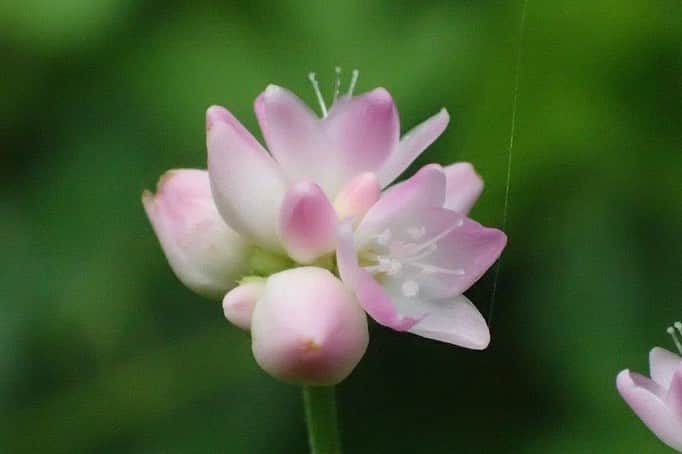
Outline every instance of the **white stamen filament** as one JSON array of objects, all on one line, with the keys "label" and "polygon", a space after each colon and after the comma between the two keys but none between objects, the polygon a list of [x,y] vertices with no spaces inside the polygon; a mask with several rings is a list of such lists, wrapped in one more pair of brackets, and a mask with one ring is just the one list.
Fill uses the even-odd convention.
[{"label": "white stamen filament", "polygon": [[352,72],[352,76],[348,91],[348,97],[352,97],[353,92],[355,88],[359,75],[359,70],[355,69]]},{"label": "white stamen filament", "polygon": [[682,337],[682,322],[677,321],[671,326],[667,329],[667,333],[672,337],[675,345],[681,356],[682,354],[682,344],[678,335]]},{"label": "white stamen filament", "polygon": [[[460,220],[437,235],[420,244],[397,241],[391,241],[391,230],[387,228],[375,238],[375,242],[381,247],[388,249],[388,256],[377,253],[365,255],[369,260],[373,260],[377,264],[364,267],[369,273],[383,273],[389,276],[394,276],[400,273],[404,266],[413,266],[425,274],[447,274],[455,276],[466,276],[466,271],[461,268],[450,269],[427,263],[421,262],[438,250],[437,242],[462,225],[464,221]],[[408,228],[406,233],[412,237],[425,235],[426,229],[422,225]]]},{"label": "white stamen filament", "polygon": [[308,77],[312,85],[320,106],[322,113],[323,117],[326,117],[328,113],[326,105],[324,99],[320,90],[319,84],[316,78],[316,74],[314,72],[310,72]]},{"label": "white stamen filament", "polygon": [[408,264],[419,268],[423,272],[429,274],[437,274],[435,273],[448,274],[458,276],[463,276],[466,274],[465,270],[461,268],[451,269],[444,268],[433,265],[416,262],[411,262]]},{"label": "white stamen filament", "polygon": [[461,226],[464,222],[458,222],[456,223],[439,234],[433,237],[427,241],[417,246],[411,251],[413,254],[418,252],[423,249],[430,247],[442,239],[450,233]]},{"label": "white stamen filament", "polygon": [[338,65],[335,68],[335,79],[333,95],[333,99],[332,106],[337,100],[340,92],[341,76],[341,69]]}]

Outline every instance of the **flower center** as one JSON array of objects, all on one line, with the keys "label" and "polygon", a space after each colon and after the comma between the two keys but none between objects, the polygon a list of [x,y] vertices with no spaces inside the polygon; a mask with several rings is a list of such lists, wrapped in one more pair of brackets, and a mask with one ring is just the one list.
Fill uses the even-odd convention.
[{"label": "flower center", "polygon": [[[404,280],[399,287],[403,296],[410,298],[417,296],[421,289],[418,279],[421,276],[441,274],[456,276],[464,276],[465,270],[461,268],[447,268],[428,262],[432,255],[438,250],[438,242],[454,230],[462,226],[464,221],[460,220],[436,235],[428,238],[426,226],[410,226],[400,233],[402,238],[408,238],[407,241],[395,237],[394,232],[388,227],[375,237],[367,252],[362,256],[366,261],[365,269],[379,278],[384,277],[400,277],[407,266],[416,269],[417,273],[411,272],[406,273],[410,278]],[[425,285],[422,280],[421,285]]]},{"label": "flower center", "polygon": [[677,349],[681,356],[682,354],[682,343],[680,339],[682,336],[682,322],[678,321],[671,326],[667,328],[667,333],[670,334]]},{"label": "flower center", "polygon": [[[328,114],[328,110],[318,82],[316,78],[316,73],[311,71],[308,76],[319,104],[324,119]],[[337,66],[335,69],[335,78],[332,105],[336,102],[340,94],[341,74],[341,68]],[[346,96],[351,98],[359,76],[359,71],[355,68],[352,72],[350,84]]]}]

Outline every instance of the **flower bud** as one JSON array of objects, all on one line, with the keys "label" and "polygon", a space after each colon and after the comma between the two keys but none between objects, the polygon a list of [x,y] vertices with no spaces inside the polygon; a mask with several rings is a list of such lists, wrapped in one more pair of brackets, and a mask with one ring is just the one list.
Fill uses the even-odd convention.
[{"label": "flower bud", "polygon": [[344,187],[334,200],[334,207],[337,213],[338,219],[354,218],[354,222],[356,226],[364,215],[379,198],[381,194],[379,183],[376,176],[373,173],[367,172],[359,175],[354,178],[348,183]]},{"label": "flower bud", "polygon": [[223,307],[225,318],[238,327],[248,331],[251,325],[252,314],[257,301],[261,298],[265,287],[265,280],[256,281],[243,283],[226,294],[223,300]]},{"label": "flower bud", "polygon": [[263,295],[254,308],[251,325],[253,354],[259,365],[271,375],[283,381],[311,385],[335,385],[348,376],[363,356],[368,343],[368,328],[365,314],[350,291],[335,276],[325,269],[314,267],[301,267],[274,274],[268,278]]},{"label": "flower bud", "polygon": [[249,247],[223,220],[216,209],[211,193],[208,172],[192,169],[178,169],[166,172],[159,180],[156,195],[148,191],[143,192],[142,201],[146,212],[171,267],[181,282],[194,291],[207,297],[219,299],[230,289],[236,285],[236,280],[244,274],[248,265],[247,258]]}]

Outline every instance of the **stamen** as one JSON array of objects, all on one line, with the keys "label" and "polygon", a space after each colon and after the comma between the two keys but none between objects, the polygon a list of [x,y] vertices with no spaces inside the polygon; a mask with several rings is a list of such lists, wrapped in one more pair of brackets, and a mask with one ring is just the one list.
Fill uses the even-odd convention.
[{"label": "stamen", "polygon": [[427,249],[425,248],[430,248],[453,231],[458,228],[463,224],[463,221],[455,224],[446,229],[437,235],[431,238],[422,244],[416,245],[413,251],[410,251],[414,254],[416,254],[422,250]]},{"label": "stamen", "polygon": [[675,345],[678,351],[682,356],[682,344],[678,335],[682,337],[682,322],[677,321],[671,326],[667,328],[667,332],[673,339]]},{"label": "stamen", "polygon": [[392,235],[391,229],[387,228],[385,230],[376,237],[376,242],[381,246],[386,246],[390,243]]},{"label": "stamen", "polygon": [[466,275],[466,271],[462,268],[450,269],[437,266],[429,264],[417,262],[410,262],[408,264],[420,269],[422,273],[429,274],[445,274],[457,276],[462,276]]},{"label": "stamen", "polygon": [[333,95],[333,99],[332,106],[337,100],[340,92],[341,74],[341,69],[338,65],[335,68],[335,79]]},{"label": "stamen", "polygon": [[408,235],[414,240],[418,240],[422,238],[426,233],[426,228],[423,226],[419,227],[411,227],[407,229]]},{"label": "stamen", "polygon": [[314,72],[310,72],[308,77],[312,85],[320,106],[322,113],[323,117],[327,117],[327,108],[319,87],[319,84],[316,78],[316,74]]},{"label": "stamen", "polygon": [[417,295],[419,291],[419,284],[416,282],[412,280],[408,280],[403,283],[401,287],[401,290],[404,296],[409,297],[413,297]]},{"label": "stamen", "polygon": [[352,72],[352,76],[348,92],[348,97],[352,97],[353,92],[357,82],[359,75],[359,70],[355,69]]},{"label": "stamen", "polygon": [[381,256],[377,256],[375,261],[379,264],[365,267],[365,271],[366,270],[371,273],[384,273],[389,276],[394,276],[401,272],[402,268],[402,264],[400,261],[393,259],[389,257]]}]

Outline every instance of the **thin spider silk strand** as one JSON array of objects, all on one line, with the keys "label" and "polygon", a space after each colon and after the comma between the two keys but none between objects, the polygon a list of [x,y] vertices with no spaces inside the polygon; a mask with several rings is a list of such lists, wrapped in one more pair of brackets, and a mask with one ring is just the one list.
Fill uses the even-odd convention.
[{"label": "thin spider silk strand", "polygon": [[[511,181],[514,142],[516,133],[516,121],[520,80],[520,70],[522,62],[524,37],[527,6],[528,0],[523,0],[519,28],[519,35],[517,56],[516,60],[512,104],[512,110],[510,130],[510,136],[507,157],[507,163],[506,180],[503,211],[503,215],[501,228],[505,232],[508,222],[508,218]],[[499,278],[502,266],[502,256],[500,256],[495,268],[491,299],[488,314],[488,324],[491,323],[494,310]]]}]

